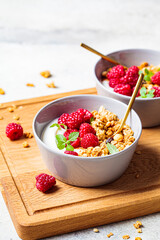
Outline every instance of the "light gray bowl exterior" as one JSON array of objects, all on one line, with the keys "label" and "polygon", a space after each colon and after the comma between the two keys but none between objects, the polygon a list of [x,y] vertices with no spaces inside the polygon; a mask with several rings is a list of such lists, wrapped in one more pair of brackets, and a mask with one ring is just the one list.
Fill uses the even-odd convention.
[{"label": "light gray bowl exterior", "polygon": [[[140,49],[130,49],[128,50],[123,50],[111,53],[107,55],[115,59],[123,65],[128,66],[128,67],[134,65],[139,65],[143,62],[147,62],[156,66],[160,64],[160,52],[152,50]],[[141,99],[137,98],[132,108],[136,111],[140,118],[142,123],[142,127],[152,127],[160,125],[160,96],[159,98],[147,99]],[[111,90],[102,85],[101,80],[101,73],[109,67],[112,67],[113,65],[102,59],[97,62],[97,63],[95,67],[96,81],[96,86],[98,94],[104,96],[110,97],[120,101],[126,104],[128,104],[130,97],[124,96],[111,91]]]},{"label": "light gray bowl exterior", "polygon": [[126,105],[113,99],[108,98],[100,96],[92,95],[78,95],[80,96],[75,96],[63,98],[52,102],[42,108],[37,114],[34,119],[33,124],[33,131],[44,162],[52,174],[58,179],[68,184],[83,187],[91,187],[103,185],[113,181],[121,176],[124,172],[128,166],[132,158],[134,152],[138,143],[142,128],[140,119],[133,109],[127,121],[127,122],[132,128],[135,134],[136,139],[134,143],[126,149],[118,153],[111,155],[103,157],[90,158],[81,157],[77,157],[58,152],[50,148],[44,144],[41,140],[41,134],[45,126],[55,118],[59,117],[62,113],[67,112],[69,113],[78,109],[79,108],[85,108],[89,110],[97,110],[102,105],[119,116],[119,118],[122,118],[126,109]]}]

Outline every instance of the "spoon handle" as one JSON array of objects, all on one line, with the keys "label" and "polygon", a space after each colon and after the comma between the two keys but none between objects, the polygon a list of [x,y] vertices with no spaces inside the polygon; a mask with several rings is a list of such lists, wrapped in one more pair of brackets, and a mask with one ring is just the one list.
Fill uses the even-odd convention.
[{"label": "spoon handle", "polygon": [[120,64],[116,61],[106,56],[92,48],[87,45],[83,43],[81,43],[81,46],[86,49],[92,52],[93,53],[97,54],[98,55],[104,59],[116,65],[118,65]]},{"label": "spoon handle", "polygon": [[119,128],[116,133],[119,133],[122,129],[125,123],[129,113],[131,109],[135,99],[137,95],[138,91],[140,87],[144,76],[142,72],[139,77],[133,93],[128,105],[125,115],[123,119]]}]

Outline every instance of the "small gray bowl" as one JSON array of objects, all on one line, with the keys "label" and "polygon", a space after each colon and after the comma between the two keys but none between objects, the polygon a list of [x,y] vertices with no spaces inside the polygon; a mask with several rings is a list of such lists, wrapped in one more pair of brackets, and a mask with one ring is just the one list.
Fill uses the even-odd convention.
[{"label": "small gray bowl", "polygon": [[70,113],[77,110],[79,108],[85,108],[90,111],[94,110],[98,110],[101,105],[110,111],[116,114],[120,119],[124,116],[127,106],[123,103],[113,99],[101,96],[93,95],[79,95],[75,96],[72,96],[59,99],[52,102],[43,107],[36,115],[33,121],[33,129],[34,135],[43,158],[44,162],[52,174],[58,179],[62,181],[71,185],[79,186],[84,187],[92,187],[101,185],[106,184],[113,181],[121,176],[128,166],[132,158],[134,152],[138,143],[141,133],[142,128],[140,119],[134,110],[132,110],[127,120],[127,124],[130,125],[134,133],[135,140],[133,144],[127,148],[115,154],[107,156],[99,157],[86,157],[88,158],[64,154],[48,147],[47,145],[42,142],[41,137],[42,132],[45,126],[50,123],[53,119],[58,118],[61,114],[66,113]]},{"label": "small gray bowl", "polygon": [[[156,66],[160,64],[160,52],[152,50],[142,49],[130,49],[126,50],[122,50],[114,52],[106,55],[116,60],[121,64],[126,66],[129,67],[135,65],[139,65],[143,62],[147,62]],[[142,127],[151,127],[155,126],[160,125],[160,97],[156,98],[152,98],[148,99],[136,98],[134,103],[133,108],[136,111],[140,118],[142,123]],[[127,104],[129,103],[130,97],[116,93],[112,90],[114,89],[112,87],[111,89],[107,83],[105,87],[102,83],[102,80],[101,73],[107,69],[114,66],[114,65],[110,63],[103,59],[100,59],[97,63],[95,67],[96,82],[96,86],[98,94],[101,95],[116,99]]]}]

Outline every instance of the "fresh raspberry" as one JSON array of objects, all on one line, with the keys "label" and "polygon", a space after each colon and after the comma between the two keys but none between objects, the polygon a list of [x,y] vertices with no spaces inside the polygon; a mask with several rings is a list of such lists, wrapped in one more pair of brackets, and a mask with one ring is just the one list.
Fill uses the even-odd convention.
[{"label": "fresh raspberry", "polygon": [[81,139],[85,134],[89,133],[93,133],[95,136],[96,132],[95,129],[88,123],[82,123],[80,126],[79,132],[80,134]]},{"label": "fresh raspberry", "polygon": [[76,129],[68,129],[64,132],[63,136],[64,135],[68,141],[70,133],[74,132],[78,132],[78,130]]},{"label": "fresh raspberry", "polygon": [[155,84],[160,85],[160,71],[156,73],[151,77],[151,79],[153,84]]},{"label": "fresh raspberry", "polygon": [[56,180],[55,177],[52,176],[44,173],[41,173],[43,174],[38,174],[40,175],[36,176],[36,188],[40,191],[45,192],[50,189],[56,184]]},{"label": "fresh raspberry", "polygon": [[79,137],[75,140],[76,141],[71,142],[71,145],[75,148],[76,148],[80,147],[81,143],[81,141]]},{"label": "fresh raspberry", "polygon": [[112,89],[113,88],[118,84],[121,82],[120,81],[118,78],[112,78],[114,79],[110,79],[109,81],[109,85]]},{"label": "fresh raspberry", "polygon": [[78,156],[78,153],[73,151],[64,151],[65,154],[68,154]]},{"label": "fresh raspberry", "polygon": [[[69,116],[69,114],[68,113],[64,113],[59,117],[58,122],[58,124],[62,124],[67,125],[67,120]],[[65,127],[61,125],[62,129],[63,128]]]},{"label": "fresh raspberry", "polygon": [[136,84],[139,76],[138,74],[139,70],[137,66],[133,66],[129,68],[128,68],[126,72],[126,75],[121,78],[120,79],[120,83],[123,84],[128,84],[132,87],[134,87]]},{"label": "fresh raspberry", "polygon": [[155,89],[154,94],[153,92],[154,96],[155,97],[160,97],[160,87],[156,87],[156,86],[151,89]]},{"label": "fresh raspberry", "polygon": [[77,109],[77,111],[83,118],[83,122],[87,122],[90,123],[91,116],[92,117],[93,117],[92,113],[86,109],[84,109],[80,108],[82,109]]},{"label": "fresh raspberry", "polygon": [[124,76],[125,74],[125,70],[123,66],[122,65],[118,65],[114,67],[108,72],[107,77],[109,80],[112,79],[117,79],[118,77],[118,79]]},{"label": "fresh raspberry", "polygon": [[86,134],[85,134],[81,141],[81,147],[86,148],[91,147],[95,147],[99,145],[99,141],[97,137],[98,136],[96,136],[92,133],[88,133]]},{"label": "fresh raspberry", "polygon": [[83,121],[83,116],[81,115],[77,112],[74,112],[70,114],[67,120],[67,126],[71,129],[79,129],[80,125]]},{"label": "fresh raspberry", "polygon": [[131,86],[129,84],[123,85],[125,84],[119,84],[115,86],[114,91],[114,92],[124,95],[131,96],[132,92]]},{"label": "fresh raspberry", "polygon": [[9,123],[6,128],[6,133],[7,137],[11,139],[12,140],[16,140],[20,138],[23,134],[23,130],[22,126],[16,123]]}]

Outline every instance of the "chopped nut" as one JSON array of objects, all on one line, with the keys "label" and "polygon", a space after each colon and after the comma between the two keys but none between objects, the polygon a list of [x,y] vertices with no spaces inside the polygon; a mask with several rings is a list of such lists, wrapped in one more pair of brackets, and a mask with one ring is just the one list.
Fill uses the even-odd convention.
[{"label": "chopped nut", "polygon": [[1,87],[0,89],[0,94],[3,95],[5,94],[5,92]]},{"label": "chopped nut", "polygon": [[136,154],[141,155],[141,151],[139,150],[140,151],[136,151]]},{"label": "chopped nut", "polygon": [[138,233],[142,233],[142,229],[140,228],[138,228],[137,231]]},{"label": "chopped nut", "polygon": [[141,175],[137,174],[136,173],[135,178],[139,178],[139,176]]},{"label": "chopped nut", "polygon": [[114,235],[111,231],[108,235],[107,233],[107,237],[109,238]]},{"label": "chopped nut", "polygon": [[15,115],[13,117],[14,120],[19,120],[21,118],[19,116]]},{"label": "chopped nut", "polygon": [[143,224],[139,221],[136,221],[136,223],[132,225],[137,229],[140,228],[142,225]]},{"label": "chopped nut", "polygon": [[95,228],[92,230],[96,233],[98,233],[100,231],[96,228]]},{"label": "chopped nut", "polygon": [[0,116],[0,120],[3,120],[4,119],[3,116]]},{"label": "chopped nut", "polygon": [[107,77],[107,75],[108,71],[103,71],[102,74],[103,77]]},{"label": "chopped nut", "polygon": [[51,83],[45,85],[49,88],[56,88],[55,84],[53,83],[55,82],[51,82]]},{"label": "chopped nut", "polygon": [[28,148],[30,146],[26,141],[22,143],[22,144],[24,148]]},{"label": "chopped nut", "polygon": [[113,137],[115,141],[123,141],[123,135],[121,134],[117,134]]},{"label": "chopped nut", "polygon": [[31,83],[27,83],[26,86],[32,87],[36,86],[35,85]]},{"label": "chopped nut", "polygon": [[142,68],[143,70],[143,68],[148,66],[149,64],[147,62],[143,62],[143,64],[142,62],[140,66],[137,67],[141,70]]},{"label": "chopped nut", "polygon": [[24,133],[25,138],[32,138],[33,136],[33,134],[29,132],[25,132],[27,133]]},{"label": "chopped nut", "polygon": [[125,235],[121,238],[125,239],[129,239],[131,237],[129,235]]},{"label": "chopped nut", "polygon": [[49,78],[51,75],[50,71],[44,71],[40,73],[42,77],[43,76],[45,78]]},{"label": "chopped nut", "polygon": [[142,240],[142,238],[140,237],[136,237],[135,240]]},{"label": "chopped nut", "polygon": [[14,112],[14,108],[13,107],[9,107],[8,110],[10,112]]}]

